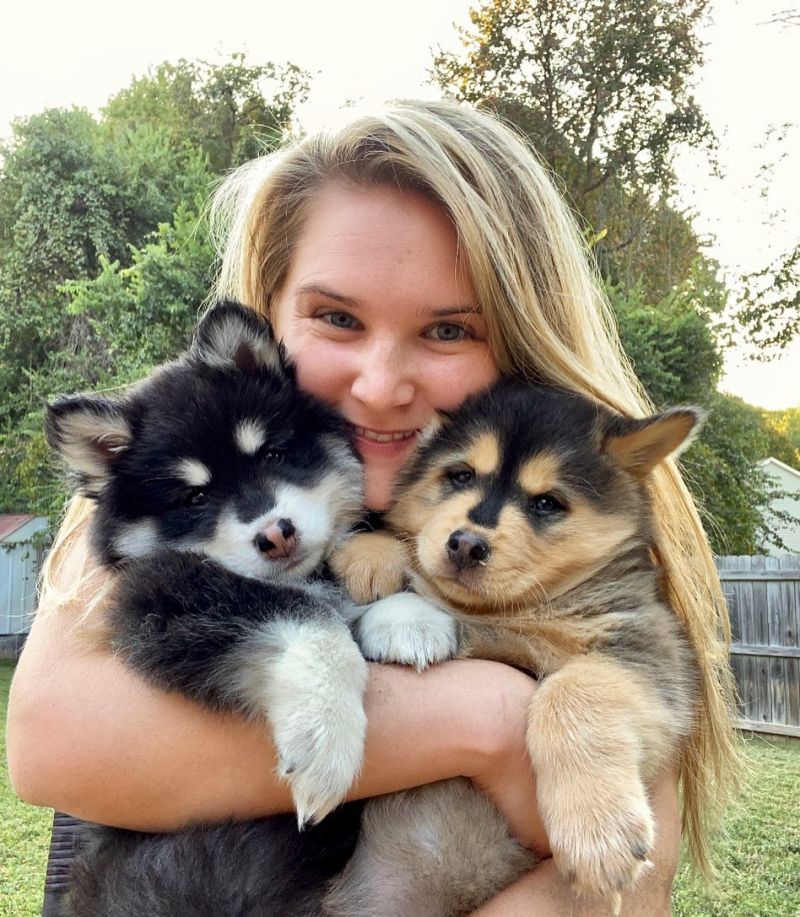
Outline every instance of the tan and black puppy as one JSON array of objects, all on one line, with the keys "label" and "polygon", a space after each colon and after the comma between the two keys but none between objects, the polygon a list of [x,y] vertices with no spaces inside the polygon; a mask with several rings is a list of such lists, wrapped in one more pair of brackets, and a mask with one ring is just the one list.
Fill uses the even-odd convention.
[{"label": "tan and black puppy", "polygon": [[653,551],[654,537],[647,478],[654,466],[686,445],[703,417],[697,408],[677,408],[639,420],[627,419],[575,394],[506,379],[446,418],[420,447],[404,475],[387,521],[397,541],[393,548],[384,536],[363,536],[349,541],[336,567],[361,599],[387,587],[405,562],[411,589],[370,605],[357,626],[362,647],[369,658],[423,665],[456,655],[494,659],[521,667],[541,680],[529,713],[529,749],[537,777],[538,802],[557,865],[584,893],[614,897],[639,879],[654,841],[654,824],[645,786],[675,755],[694,724],[695,660],[679,622],[663,596]]}]

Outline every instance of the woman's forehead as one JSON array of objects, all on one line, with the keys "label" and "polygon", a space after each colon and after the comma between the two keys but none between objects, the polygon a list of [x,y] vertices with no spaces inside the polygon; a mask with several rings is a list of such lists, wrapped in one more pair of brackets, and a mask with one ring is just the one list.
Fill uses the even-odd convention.
[{"label": "woman's forehead", "polygon": [[445,299],[441,306],[476,305],[471,281],[459,257],[456,233],[451,221],[442,207],[418,194],[386,186],[367,187],[330,183],[322,188],[311,202],[291,263],[287,282],[296,292],[322,288],[346,298],[359,299],[358,290],[376,285],[388,289],[404,284]]}]

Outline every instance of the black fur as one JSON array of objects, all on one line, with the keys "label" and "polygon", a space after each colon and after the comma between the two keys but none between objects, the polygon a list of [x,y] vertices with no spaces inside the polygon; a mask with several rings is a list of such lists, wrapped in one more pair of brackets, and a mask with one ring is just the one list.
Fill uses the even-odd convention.
[{"label": "black fur", "polygon": [[[344,594],[317,571],[361,511],[361,470],[341,417],[297,389],[292,371],[266,323],[241,305],[219,304],[200,325],[193,347],[178,361],[161,368],[120,400],[77,395],[54,402],[47,411],[47,437],[68,463],[77,491],[97,502],[91,528],[93,550],[117,572],[104,620],[113,650],[130,667],[161,688],[182,693],[210,709],[240,712],[272,729],[279,760],[299,806],[307,818],[323,817],[342,797],[359,770],[365,724],[361,695],[367,669],[342,615]],[[264,917],[268,914],[311,915],[326,883],[347,862],[357,839],[361,805],[350,803],[307,832],[299,832],[295,815],[215,826],[197,826],[174,835],[152,835],[97,826],[86,835],[65,905],[69,917],[190,917]],[[309,639],[317,647],[331,646],[309,680],[291,652]],[[266,537],[277,526],[286,537],[276,548]],[[257,434],[242,438],[241,424],[256,428]]]}]

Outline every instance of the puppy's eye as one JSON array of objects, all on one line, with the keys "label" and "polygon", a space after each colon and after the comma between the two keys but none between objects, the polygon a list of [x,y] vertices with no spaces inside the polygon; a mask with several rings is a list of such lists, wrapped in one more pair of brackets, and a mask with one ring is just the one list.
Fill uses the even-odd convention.
[{"label": "puppy's eye", "polygon": [[262,451],[261,456],[264,460],[277,464],[282,462],[285,458],[286,450],[274,448],[270,447]]},{"label": "puppy's eye", "polygon": [[184,505],[190,507],[201,507],[206,505],[208,501],[208,496],[206,492],[196,488],[187,495],[184,501]]},{"label": "puppy's eye", "polygon": [[462,466],[458,468],[452,469],[447,472],[447,477],[455,489],[459,489],[468,487],[475,481],[475,473],[471,468]]},{"label": "puppy's eye", "polygon": [[538,516],[552,516],[556,514],[564,512],[566,508],[560,501],[550,494],[540,494],[531,498],[530,504],[534,512]]}]

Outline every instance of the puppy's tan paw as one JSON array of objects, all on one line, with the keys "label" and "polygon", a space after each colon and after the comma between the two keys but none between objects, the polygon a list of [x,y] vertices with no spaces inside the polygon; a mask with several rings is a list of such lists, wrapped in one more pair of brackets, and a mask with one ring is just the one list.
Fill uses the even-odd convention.
[{"label": "puppy's tan paw", "polygon": [[616,786],[602,783],[602,776],[583,792],[570,791],[572,805],[558,811],[558,802],[549,806],[548,833],[555,862],[562,874],[570,880],[580,893],[609,899],[618,906],[620,892],[633,886],[650,866],[649,856],[654,840],[654,820],[639,776],[633,774],[628,782],[616,781]]},{"label": "puppy's tan paw", "polygon": [[366,604],[396,593],[404,587],[409,559],[405,545],[389,533],[383,532],[359,533],[350,537],[335,551],[330,559],[330,566],[334,573],[347,589],[356,604]]}]

